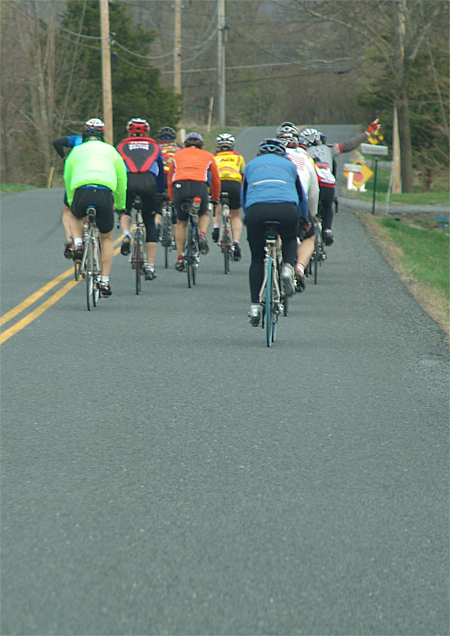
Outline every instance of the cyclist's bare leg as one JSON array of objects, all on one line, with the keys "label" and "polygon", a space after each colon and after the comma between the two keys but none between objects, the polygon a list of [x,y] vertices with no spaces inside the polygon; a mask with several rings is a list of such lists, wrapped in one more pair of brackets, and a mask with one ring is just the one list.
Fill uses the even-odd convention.
[{"label": "cyclist's bare leg", "polygon": [[152,264],[154,264],[157,247],[157,243],[155,242],[149,242],[145,243],[146,247],[147,263]]},{"label": "cyclist's bare leg", "polygon": [[209,212],[206,212],[206,213],[199,216],[199,220],[198,224],[199,228],[199,231],[206,234],[206,232],[209,226],[210,221]]},{"label": "cyclist's bare leg", "polygon": [[311,258],[315,248],[315,237],[313,236],[303,240],[297,248],[297,263],[302,264],[305,269],[309,262]]},{"label": "cyclist's bare leg", "polygon": [[70,220],[72,215],[70,208],[64,205],[64,208],[62,216],[62,221],[66,237],[67,242],[69,242],[73,239],[71,232],[71,224]]},{"label": "cyclist's bare leg", "polygon": [[233,240],[239,242],[241,237],[242,229],[242,222],[240,217],[242,208],[235,210],[230,210],[231,224],[232,232],[233,236]]},{"label": "cyclist's bare leg", "polygon": [[155,213],[155,217],[154,220],[155,224],[157,224],[161,225],[162,221],[162,215],[158,213]]},{"label": "cyclist's bare leg", "polygon": [[70,212],[69,225],[71,235],[74,240],[78,239],[82,242],[83,232],[83,219],[79,219]]},{"label": "cyclist's bare leg", "polygon": [[113,229],[108,233],[104,234],[100,233],[101,241],[101,255],[102,277],[106,277],[110,275],[111,268],[114,255],[113,240]]},{"label": "cyclist's bare leg", "polygon": [[120,226],[123,233],[130,233],[131,216],[124,213],[120,215]]},{"label": "cyclist's bare leg", "polygon": [[219,226],[221,213],[222,211],[222,204],[219,203],[214,206],[214,210],[213,219],[214,226]]},{"label": "cyclist's bare leg", "polygon": [[176,224],[174,227],[175,233],[175,237],[177,252],[178,256],[182,256],[185,247],[186,237],[187,221],[182,220],[178,219]]}]

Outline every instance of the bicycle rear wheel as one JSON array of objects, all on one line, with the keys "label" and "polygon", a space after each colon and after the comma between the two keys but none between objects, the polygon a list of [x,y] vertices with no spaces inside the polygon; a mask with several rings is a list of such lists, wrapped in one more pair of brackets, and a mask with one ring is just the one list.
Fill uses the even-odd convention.
[{"label": "bicycle rear wheel", "polygon": [[101,270],[100,253],[99,244],[97,243],[94,248],[93,253],[93,306],[97,307],[100,296],[100,288]]},{"label": "bicycle rear wheel", "polygon": [[320,237],[320,230],[316,227],[315,238],[315,249],[313,257],[313,264],[314,282],[317,286],[318,280],[318,273],[320,254],[321,250],[320,247],[321,238]]},{"label": "bicycle rear wheel", "polygon": [[193,284],[193,260],[192,231],[192,227],[190,222],[188,223],[187,240],[185,257],[186,259],[186,268],[187,276],[188,288],[191,288]]},{"label": "bicycle rear wheel", "polygon": [[80,262],[74,262],[74,278],[77,282],[79,280],[80,272]]},{"label": "bicycle rear wheel", "polygon": [[135,269],[135,289],[136,295],[139,295],[141,288],[142,264],[141,239],[140,235],[138,233],[135,237],[134,246],[133,257],[133,261]]},{"label": "bicycle rear wheel", "polygon": [[273,261],[272,257],[269,257],[267,265],[266,295],[265,303],[266,339],[267,346],[271,347],[273,340],[273,328],[274,324],[273,320],[274,316],[273,307],[273,286],[272,282],[273,276]]},{"label": "bicycle rear wheel", "polygon": [[86,264],[86,292],[87,310],[90,311],[94,306],[94,272],[92,244],[89,240],[86,250],[87,250],[85,262]]}]

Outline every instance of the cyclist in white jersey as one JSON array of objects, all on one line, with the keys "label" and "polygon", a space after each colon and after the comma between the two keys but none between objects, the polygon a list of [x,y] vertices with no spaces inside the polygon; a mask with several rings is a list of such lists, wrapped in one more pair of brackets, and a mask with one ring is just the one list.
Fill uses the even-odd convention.
[{"label": "cyclist in white jersey", "polygon": [[301,293],[305,288],[305,270],[311,258],[315,248],[314,229],[313,221],[317,215],[319,195],[319,185],[314,162],[308,154],[303,148],[298,147],[299,129],[288,121],[278,127],[277,132],[277,138],[283,139],[286,143],[286,155],[295,165],[303,187],[308,199],[309,222],[303,219],[300,219],[298,244],[297,249],[297,261],[295,267],[295,273],[297,281],[297,288]]},{"label": "cyclist in white jersey", "polygon": [[319,181],[320,195],[319,197],[322,209],[322,232],[324,243],[329,246],[335,243],[332,228],[334,215],[333,206],[335,199],[336,167],[335,157],[339,154],[349,152],[355,149],[362,143],[374,132],[380,128],[377,117],[363,133],[348,141],[341,143],[327,144],[325,135],[312,128],[307,128],[300,131],[299,143],[301,147],[305,148],[316,164],[316,169]]}]

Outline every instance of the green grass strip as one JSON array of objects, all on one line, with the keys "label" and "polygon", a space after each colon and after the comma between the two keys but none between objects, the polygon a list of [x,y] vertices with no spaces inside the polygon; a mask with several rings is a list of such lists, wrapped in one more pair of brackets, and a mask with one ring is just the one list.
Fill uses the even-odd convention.
[{"label": "green grass strip", "polygon": [[414,225],[386,217],[381,220],[382,226],[386,228],[391,238],[401,249],[403,253],[400,260],[404,267],[415,280],[433,288],[448,301],[450,296],[449,289],[449,256],[450,238],[448,230],[429,228],[430,224],[424,223]]}]

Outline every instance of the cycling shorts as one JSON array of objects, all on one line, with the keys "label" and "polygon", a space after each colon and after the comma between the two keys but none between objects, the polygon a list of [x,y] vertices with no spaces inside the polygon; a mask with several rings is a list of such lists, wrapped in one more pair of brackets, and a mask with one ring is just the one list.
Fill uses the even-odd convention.
[{"label": "cycling shorts", "polygon": [[221,180],[221,192],[227,192],[229,196],[229,204],[231,210],[238,210],[241,206],[241,202],[240,198],[241,192],[241,182],[234,180]]},{"label": "cycling shorts", "polygon": [[178,181],[173,183],[173,203],[177,216],[180,221],[187,221],[189,217],[189,212],[181,209],[182,204],[187,200],[196,197],[201,197],[201,204],[199,212],[200,216],[209,212],[209,201],[208,188],[205,182],[187,180],[185,181]]},{"label": "cycling shorts", "polygon": [[113,195],[110,189],[83,188],[81,187],[75,190],[74,196],[71,207],[72,214],[76,217],[82,219],[86,214],[86,208],[91,205],[95,207],[97,212],[96,217],[96,224],[101,234],[106,234],[113,230],[114,226]]}]

